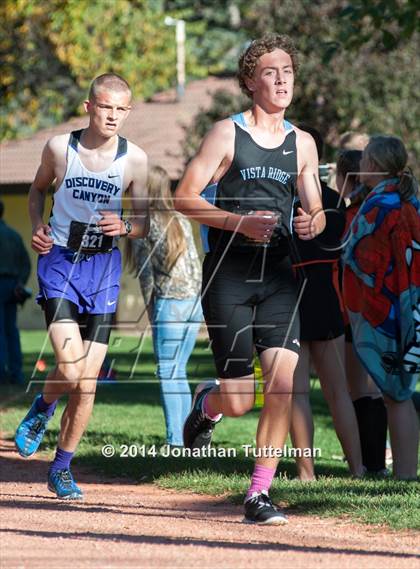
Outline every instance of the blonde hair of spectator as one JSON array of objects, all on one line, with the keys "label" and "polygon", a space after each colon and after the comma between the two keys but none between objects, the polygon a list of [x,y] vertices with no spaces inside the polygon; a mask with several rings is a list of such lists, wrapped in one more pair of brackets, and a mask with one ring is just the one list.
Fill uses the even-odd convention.
[{"label": "blonde hair of spectator", "polygon": [[348,131],[341,136],[339,140],[339,148],[343,150],[362,150],[366,147],[369,142],[369,135],[365,133],[359,133],[355,131]]},{"label": "blonde hair of spectator", "polygon": [[[148,173],[147,184],[150,216],[155,219],[162,231],[161,238],[165,243],[166,252],[164,265],[161,269],[169,274],[180,256],[185,253],[187,247],[187,243],[183,229],[178,217],[179,214],[175,211],[171,187],[171,182],[168,174],[165,169],[159,166],[152,166]],[[128,266],[130,271],[136,274],[138,269],[134,254],[132,241],[129,238],[126,243],[125,254],[125,261]]]}]

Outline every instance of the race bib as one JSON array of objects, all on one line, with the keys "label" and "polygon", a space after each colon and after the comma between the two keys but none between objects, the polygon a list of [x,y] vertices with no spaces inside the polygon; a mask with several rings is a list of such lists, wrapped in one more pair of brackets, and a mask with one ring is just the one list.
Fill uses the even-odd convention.
[{"label": "race bib", "polygon": [[67,244],[68,248],[74,251],[90,254],[109,252],[112,250],[113,242],[113,237],[104,235],[99,227],[95,224],[89,224],[76,221],[72,221],[70,225],[70,232]]}]

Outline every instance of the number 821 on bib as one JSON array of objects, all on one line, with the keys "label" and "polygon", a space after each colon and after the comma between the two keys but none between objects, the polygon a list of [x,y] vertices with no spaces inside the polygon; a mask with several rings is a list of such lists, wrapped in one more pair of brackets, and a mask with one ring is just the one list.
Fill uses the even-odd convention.
[{"label": "number 821 on bib", "polygon": [[104,235],[100,228],[95,224],[89,224],[76,221],[72,221],[70,225],[70,232],[67,244],[68,248],[74,251],[91,254],[109,252],[112,250],[113,242],[113,237]]}]

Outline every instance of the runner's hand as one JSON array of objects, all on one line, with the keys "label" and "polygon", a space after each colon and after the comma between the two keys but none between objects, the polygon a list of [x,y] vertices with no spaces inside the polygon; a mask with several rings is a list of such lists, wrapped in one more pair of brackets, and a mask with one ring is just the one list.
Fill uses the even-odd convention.
[{"label": "runner's hand", "polygon": [[53,246],[53,239],[50,237],[51,229],[49,225],[41,223],[33,229],[31,242],[31,246],[34,251],[41,255],[45,255],[49,253]]},{"label": "runner's hand", "polygon": [[277,217],[272,211],[256,211],[251,214],[242,216],[240,224],[237,230],[249,238],[259,242],[268,243],[270,240],[275,227],[277,223]]},{"label": "runner's hand", "polygon": [[[297,215],[295,216],[293,221],[294,229],[299,238],[303,240],[311,240],[323,231],[325,225],[324,221],[323,223],[318,222],[316,214],[312,216],[299,207],[297,210]],[[322,215],[322,222],[324,218]]]},{"label": "runner's hand", "polygon": [[126,228],[124,223],[120,216],[114,212],[105,210],[99,213],[103,216],[97,223],[97,224],[105,235],[114,237],[126,235]]}]

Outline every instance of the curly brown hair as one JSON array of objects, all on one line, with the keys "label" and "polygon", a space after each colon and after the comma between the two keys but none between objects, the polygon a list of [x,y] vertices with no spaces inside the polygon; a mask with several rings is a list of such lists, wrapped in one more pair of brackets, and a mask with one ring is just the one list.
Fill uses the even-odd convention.
[{"label": "curly brown hair", "polygon": [[270,53],[276,49],[281,49],[291,56],[294,73],[298,68],[298,52],[292,40],[287,35],[271,34],[267,34],[259,39],[252,41],[240,58],[238,64],[238,71],[237,76],[241,90],[246,95],[251,98],[253,95],[246,85],[245,79],[253,77],[259,58],[266,53]]}]

